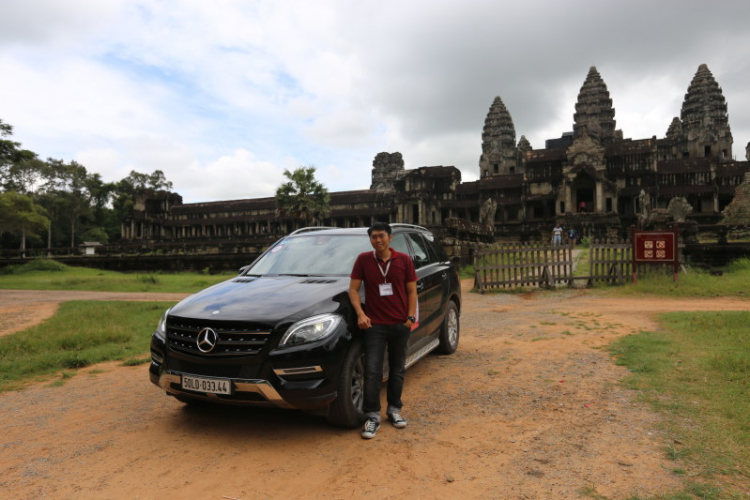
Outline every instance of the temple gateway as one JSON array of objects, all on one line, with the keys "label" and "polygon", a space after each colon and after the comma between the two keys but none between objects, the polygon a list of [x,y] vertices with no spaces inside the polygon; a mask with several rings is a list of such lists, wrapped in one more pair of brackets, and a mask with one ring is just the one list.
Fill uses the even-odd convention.
[{"label": "temple gateway", "polygon": [[[726,102],[721,89],[706,65],[702,63],[688,86],[679,116],[666,125],[664,138],[626,139],[622,130],[616,129],[615,110],[606,85],[595,67],[591,67],[578,95],[571,131],[546,141],[544,149],[534,149],[523,134],[517,142],[512,116],[499,96],[491,104],[482,131],[478,181],[462,182],[460,170],[453,166],[424,166],[407,170],[401,153],[380,152],[374,157],[370,189],[330,193],[330,214],[317,224],[340,227],[367,226],[376,221],[418,224],[432,229],[437,235],[486,240],[546,240],[555,221],[577,229],[580,235],[605,236],[624,236],[630,225],[638,223],[638,217],[656,208],[666,209],[674,199],[686,204],[687,219],[702,224],[716,224],[750,168],[750,162],[734,160]],[[160,190],[137,200],[132,218],[122,224],[122,237],[130,242],[236,242],[245,245],[259,244],[299,228],[301,221],[277,217],[274,197],[216,202],[183,204],[180,195]],[[745,159],[750,161],[750,142],[745,151]]]}]

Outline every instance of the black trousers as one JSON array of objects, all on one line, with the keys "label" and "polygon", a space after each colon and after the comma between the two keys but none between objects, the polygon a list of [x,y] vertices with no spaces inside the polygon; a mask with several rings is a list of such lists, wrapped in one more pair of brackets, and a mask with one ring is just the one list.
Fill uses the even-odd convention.
[{"label": "black trousers", "polygon": [[365,354],[365,373],[363,411],[368,419],[374,419],[380,422],[380,389],[382,384],[383,366],[386,347],[388,351],[389,374],[387,385],[387,413],[389,414],[395,411],[400,411],[403,405],[401,398],[404,384],[406,355],[408,342],[411,333],[409,328],[401,323],[393,325],[374,325],[364,332]]}]

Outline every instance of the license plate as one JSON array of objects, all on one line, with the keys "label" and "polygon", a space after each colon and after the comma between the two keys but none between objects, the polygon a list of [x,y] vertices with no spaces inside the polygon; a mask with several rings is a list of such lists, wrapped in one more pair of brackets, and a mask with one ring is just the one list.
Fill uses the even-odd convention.
[{"label": "license plate", "polygon": [[183,389],[193,391],[208,393],[231,395],[231,381],[224,379],[218,379],[198,377],[188,376],[183,375],[181,381],[181,385]]}]

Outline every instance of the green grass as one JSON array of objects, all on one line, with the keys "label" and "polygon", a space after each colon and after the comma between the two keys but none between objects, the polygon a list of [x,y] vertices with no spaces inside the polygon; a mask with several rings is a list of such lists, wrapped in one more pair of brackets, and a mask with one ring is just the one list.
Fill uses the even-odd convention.
[{"label": "green grass", "polygon": [[51,260],[39,260],[18,266],[10,266],[0,269],[0,289],[70,290],[134,292],[155,292],[192,293],[235,276],[235,273],[211,275],[200,273],[123,273],[86,268],[66,266]]},{"label": "green grass", "polygon": [[43,379],[62,372],[55,384],[61,384],[71,376],[72,370],[111,360],[124,360],[131,365],[148,360],[150,337],[161,316],[170,304],[159,302],[118,302],[73,301],[63,303],[55,316],[41,324],[20,332],[0,337],[0,391],[18,388],[32,380]]},{"label": "green grass", "polygon": [[[646,274],[641,274],[640,268],[637,285],[629,282],[622,286],[602,288],[607,294],[624,297],[653,296],[686,297],[694,297],[705,298],[733,296],[743,298],[750,298],[750,289],[748,285],[750,281],[750,268],[742,262],[728,268],[722,276],[713,276],[703,270],[694,268],[688,269],[687,274],[680,272],[678,276],[678,282],[674,281],[672,272],[660,272],[652,270]],[[747,262],[748,258],[742,261]]]},{"label": "green grass", "polygon": [[692,478],[684,491],[676,495],[656,498],[746,498],[737,488],[746,494],[750,489],[750,364],[750,311],[704,312],[670,313],[660,316],[664,327],[657,331],[623,337],[609,347],[618,364],[627,366],[631,372],[624,382],[631,388],[639,390],[654,408],[665,415],[665,428],[671,444],[664,449],[665,456],[678,462],[672,472]]}]

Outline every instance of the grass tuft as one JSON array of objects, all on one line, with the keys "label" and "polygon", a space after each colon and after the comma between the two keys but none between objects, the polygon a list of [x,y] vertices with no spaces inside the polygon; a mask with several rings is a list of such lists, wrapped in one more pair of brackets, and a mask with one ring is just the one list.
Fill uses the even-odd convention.
[{"label": "grass tuft", "polygon": [[217,275],[208,275],[201,273],[123,273],[93,269],[67,266],[51,260],[40,259],[20,266],[10,266],[0,269],[0,288],[9,289],[64,290],[139,292],[159,292],[192,293],[235,276],[234,272]]},{"label": "grass tuft", "polygon": [[78,369],[109,360],[125,360],[129,363],[143,363],[144,353],[148,353],[151,334],[159,319],[169,304],[157,302],[116,302],[72,301],[61,304],[59,311],[54,317],[37,326],[0,338],[0,391],[22,387],[28,380],[52,375],[61,371]]},{"label": "grass tuft", "polygon": [[[750,335],[746,326],[750,323],[750,311],[730,311],[726,312],[680,312],[664,314],[660,319],[664,326],[660,330],[623,337],[609,347],[616,364],[627,366],[631,373],[623,382],[630,387],[641,391],[645,399],[658,411],[666,415],[665,431],[672,442],[665,450],[667,457],[681,463],[674,470],[691,477],[700,477],[705,482],[688,484],[682,493],[686,495],[663,498],[739,498],[740,494],[733,485],[738,484],[747,491],[750,486],[750,400],[747,396],[750,385]],[[732,487],[724,480],[731,478]]]}]

